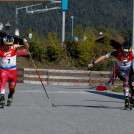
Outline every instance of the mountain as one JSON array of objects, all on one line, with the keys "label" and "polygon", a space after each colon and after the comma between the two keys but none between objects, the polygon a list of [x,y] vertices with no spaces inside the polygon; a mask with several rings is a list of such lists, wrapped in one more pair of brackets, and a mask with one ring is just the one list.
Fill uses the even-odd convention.
[{"label": "mountain", "polygon": [[[110,27],[120,32],[125,29],[132,28],[132,24],[133,18],[132,20],[133,7],[132,0],[68,0],[69,5],[69,9],[66,13],[66,35],[70,32],[71,32],[72,25],[72,21],[71,16],[74,16],[73,23],[74,21],[74,29],[76,25],[81,25],[84,27],[82,28],[91,27],[97,28],[99,26]],[[47,35],[48,32],[52,32],[53,31],[57,33],[59,39],[60,37],[61,39],[62,23],[62,11],[60,10],[56,10],[48,11],[43,13],[35,14],[27,14],[25,9],[18,10],[18,25],[14,22],[16,22],[16,13],[15,8],[24,7],[41,3],[43,5],[36,7],[31,7],[27,9],[30,10],[44,9],[47,7],[62,6],[59,4],[50,4],[50,2],[34,1],[22,1],[24,2],[16,1],[13,2],[9,1],[0,1],[0,22],[2,22],[4,26],[8,21],[11,25],[10,32],[14,34],[15,28],[19,28],[20,32],[20,35],[23,35],[26,31],[27,30],[31,28],[34,31],[32,32],[36,32],[40,35]]]}]

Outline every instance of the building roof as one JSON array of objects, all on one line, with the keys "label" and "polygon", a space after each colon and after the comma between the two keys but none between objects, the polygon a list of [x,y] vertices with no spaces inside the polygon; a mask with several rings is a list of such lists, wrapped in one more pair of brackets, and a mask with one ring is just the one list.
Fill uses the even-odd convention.
[{"label": "building roof", "polygon": [[[117,49],[121,48],[121,44],[123,43],[111,37],[111,40],[109,46],[110,44],[113,48],[117,50]],[[100,36],[96,36],[95,41],[97,42],[101,42],[102,44],[105,37],[105,35],[98,35]]]}]

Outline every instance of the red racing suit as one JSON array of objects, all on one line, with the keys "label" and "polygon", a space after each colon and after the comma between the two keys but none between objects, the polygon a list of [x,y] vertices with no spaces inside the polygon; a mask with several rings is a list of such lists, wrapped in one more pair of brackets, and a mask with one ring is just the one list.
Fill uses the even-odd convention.
[{"label": "red racing suit", "polygon": [[1,85],[0,90],[0,94],[5,94],[5,87],[7,79],[8,79],[9,87],[10,92],[14,92],[17,80],[17,76],[16,61],[16,54],[15,49],[13,45],[9,46],[8,45],[8,49],[6,49],[6,46],[0,46],[0,56],[1,68],[2,68],[0,72]]}]

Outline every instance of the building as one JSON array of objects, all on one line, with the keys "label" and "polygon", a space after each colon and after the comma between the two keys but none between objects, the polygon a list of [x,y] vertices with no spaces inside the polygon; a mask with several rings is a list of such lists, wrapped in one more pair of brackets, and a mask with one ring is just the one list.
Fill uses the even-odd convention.
[{"label": "building", "polygon": [[[108,45],[111,45],[114,49],[118,50],[117,49],[121,48],[121,44],[123,43],[111,37],[110,44]],[[101,34],[103,35],[100,35],[96,36],[95,41],[95,42],[102,43],[103,43],[105,36],[106,35]]]}]

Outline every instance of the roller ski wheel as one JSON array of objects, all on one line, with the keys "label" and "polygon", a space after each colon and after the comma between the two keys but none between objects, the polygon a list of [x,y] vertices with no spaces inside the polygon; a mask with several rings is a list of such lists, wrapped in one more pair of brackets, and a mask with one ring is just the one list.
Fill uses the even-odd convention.
[{"label": "roller ski wheel", "polygon": [[129,106],[125,107],[127,106],[124,106],[124,110],[130,110],[131,111],[133,107],[130,103]]},{"label": "roller ski wheel", "polygon": [[0,102],[1,107],[4,108],[5,104],[5,101],[4,100]]},{"label": "roller ski wheel", "polygon": [[133,107],[130,103],[130,111],[131,111]]}]

